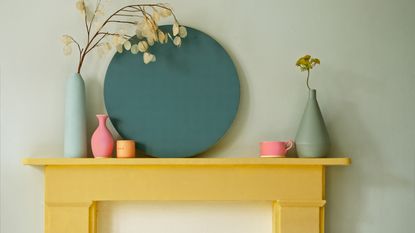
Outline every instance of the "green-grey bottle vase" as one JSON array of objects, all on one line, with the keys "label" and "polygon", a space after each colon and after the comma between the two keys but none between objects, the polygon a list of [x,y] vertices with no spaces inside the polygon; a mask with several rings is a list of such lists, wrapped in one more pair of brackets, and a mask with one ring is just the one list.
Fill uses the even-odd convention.
[{"label": "green-grey bottle vase", "polygon": [[317,101],[315,88],[309,91],[309,96],[308,101],[299,126],[296,136],[296,146],[297,152],[299,157],[325,157],[328,155],[330,148],[330,141],[327,129]]}]

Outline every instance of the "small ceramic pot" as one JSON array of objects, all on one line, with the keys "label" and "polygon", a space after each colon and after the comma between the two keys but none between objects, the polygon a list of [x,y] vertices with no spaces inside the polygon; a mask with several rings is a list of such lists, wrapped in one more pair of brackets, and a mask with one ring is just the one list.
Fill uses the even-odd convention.
[{"label": "small ceramic pot", "polygon": [[116,144],[116,148],[117,152],[116,154],[117,158],[134,158],[135,156],[135,141],[133,140],[117,140]]}]

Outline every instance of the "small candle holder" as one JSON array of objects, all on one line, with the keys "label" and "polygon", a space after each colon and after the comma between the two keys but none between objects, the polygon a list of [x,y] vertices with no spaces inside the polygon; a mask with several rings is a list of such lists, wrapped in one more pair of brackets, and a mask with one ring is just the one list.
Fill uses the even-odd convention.
[{"label": "small candle holder", "polygon": [[117,140],[116,145],[116,152],[117,150],[116,157],[119,158],[134,158],[135,156],[135,141],[133,140]]}]

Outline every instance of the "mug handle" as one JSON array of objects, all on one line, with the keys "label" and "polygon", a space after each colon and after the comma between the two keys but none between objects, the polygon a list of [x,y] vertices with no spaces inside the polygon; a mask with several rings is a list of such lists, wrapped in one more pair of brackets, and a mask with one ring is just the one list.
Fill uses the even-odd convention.
[{"label": "mug handle", "polygon": [[294,144],[293,139],[292,141],[291,139],[287,141],[286,144],[286,151],[289,151],[291,148],[292,150],[292,148]]}]

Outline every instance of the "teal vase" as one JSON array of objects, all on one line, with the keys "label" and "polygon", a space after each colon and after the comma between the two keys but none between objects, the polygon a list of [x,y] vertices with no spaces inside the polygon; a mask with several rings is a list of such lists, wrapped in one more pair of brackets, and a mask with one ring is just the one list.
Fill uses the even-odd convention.
[{"label": "teal vase", "polygon": [[297,152],[299,157],[324,157],[328,155],[330,148],[330,141],[326,126],[317,101],[315,89],[311,89],[309,93],[309,98],[296,135],[296,146]]},{"label": "teal vase", "polygon": [[66,86],[65,107],[64,143],[64,156],[73,158],[86,157],[87,155],[87,141],[86,108],[85,86],[83,78],[80,74],[76,73],[71,77],[67,80]]}]

